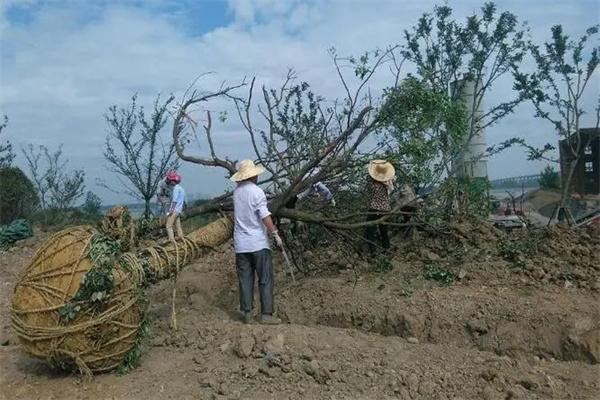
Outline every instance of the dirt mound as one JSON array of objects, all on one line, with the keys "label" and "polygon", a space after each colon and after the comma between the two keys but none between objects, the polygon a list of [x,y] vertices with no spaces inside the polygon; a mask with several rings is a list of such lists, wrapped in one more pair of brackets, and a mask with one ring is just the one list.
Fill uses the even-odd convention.
[{"label": "dirt mound", "polygon": [[473,224],[467,223],[456,223],[442,230],[431,231],[413,230],[408,236],[395,238],[396,249],[392,255],[394,259],[410,264],[439,266],[458,276],[461,270],[468,270],[485,281],[493,277],[510,281],[526,279],[535,281],[542,284],[571,285],[598,292],[600,288],[598,278],[600,271],[600,228],[593,226],[578,228],[572,228],[561,224],[536,230],[516,230],[507,234],[486,223]]},{"label": "dirt mound", "polygon": [[[237,320],[237,283],[232,246],[226,244],[181,272],[177,282],[163,281],[147,291],[150,308],[148,313],[149,333],[140,367],[125,376],[101,375],[88,382],[75,376],[58,375],[25,355],[11,335],[0,343],[0,399],[60,398],[69,399],[296,399],[372,399],[439,400],[479,399],[494,400],[519,399],[590,399],[598,396],[598,358],[598,293],[574,285],[567,287],[543,283],[516,271],[527,271],[498,256],[497,242],[505,236],[486,226],[461,226],[453,227],[440,236],[415,231],[426,253],[407,237],[399,238],[391,272],[357,274],[357,265],[367,271],[370,265],[347,251],[348,261],[327,260],[326,274],[313,269],[310,276],[297,275],[298,283],[291,282],[286,267],[276,254],[276,302],[279,314],[289,323],[278,326],[244,325]],[[7,335],[10,322],[7,307],[17,275],[31,256],[35,247],[30,243],[13,252],[0,254],[0,302],[0,323]],[[423,267],[433,264],[458,271],[454,280],[447,288],[423,276]],[[178,332],[169,328],[173,284],[177,287]],[[569,243],[580,243],[577,234],[554,232]],[[338,257],[344,248],[325,249],[324,256]],[[551,246],[548,251],[560,252],[562,248]]]},{"label": "dirt mound", "polygon": [[551,218],[553,212],[556,206],[559,204],[561,196],[560,190],[554,189],[536,189],[525,194],[522,200],[525,209],[537,212],[547,218]]}]

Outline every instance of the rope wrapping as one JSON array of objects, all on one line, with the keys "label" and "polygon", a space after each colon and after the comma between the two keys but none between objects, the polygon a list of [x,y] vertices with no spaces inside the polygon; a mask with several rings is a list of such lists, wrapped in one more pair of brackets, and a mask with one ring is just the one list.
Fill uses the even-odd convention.
[{"label": "rope wrapping", "polygon": [[[53,366],[88,374],[111,371],[119,367],[135,345],[146,310],[142,289],[158,281],[177,276],[181,269],[215,247],[229,240],[233,233],[233,224],[230,218],[225,217],[213,222],[180,240],[121,254],[111,259],[112,289],[106,298],[95,307],[88,309],[82,306],[72,320],[65,320],[61,311],[66,306],[79,306],[77,293],[84,287],[82,281],[88,272],[99,269],[90,259],[94,235],[99,232],[89,226],[78,226],[58,232],[41,245],[16,284],[11,305],[11,324],[26,352],[45,361]],[[176,329],[175,312],[172,321]],[[114,228],[116,224],[106,224]]]},{"label": "rope wrapping", "polygon": [[135,222],[126,206],[115,206],[109,210],[99,224],[99,230],[108,236],[120,241],[121,250],[125,252],[130,250],[136,246],[138,230]]}]

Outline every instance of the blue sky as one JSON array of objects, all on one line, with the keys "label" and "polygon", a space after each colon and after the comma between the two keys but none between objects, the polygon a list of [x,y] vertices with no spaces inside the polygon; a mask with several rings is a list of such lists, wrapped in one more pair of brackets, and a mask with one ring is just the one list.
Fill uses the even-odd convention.
[{"label": "blue sky", "polygon": [[[208,90],[216,88],[224,81],[237,82],[247,76],[256,76],[259,83],[274,86],[281,84],[289,67],[294,67],[316,92],[332,100],[344,93],[327,52],[328,47],[335,46],[340,54],[356,55],[372,49],[402,42],[403,30],[412,27],[422,13],[432,11],[436,1],[373,1],[234,0],[224,1],[162,0],[111,1],[65,0],[3,0],[0,4],[0,114],[8,115],[10,122],[2,141],[9,139],[16,148],[29,143],[47,145],[55,149],[62,142],[72,167],[85,168],[88,188],[99,194],[106,203],[129,200],[96,186],[96,178],[109,179],[101,153],[107,126],[102,116],[112,104],[125,106],[134,92],[139,92],[139,102],[149,106],[158,93],[180,95],[199,74],[210,71],[217,72],[199,81],[200,88]],[[551,25],[561,23],[575,37],[600,19],[600,7],[597,1],[568,1],[523,0],[496,2],[500,11],[509,10],[530,23],[533,40],[540,42],[548,38]],[[521,106],[515,113],[487,131],[489,146],[517,134],[537,144],[555,140],[551,126],[533,118],[531,107]],[[216,195],[229,185],[222,171],[186,164],[182,169],[188,193]],[[247,135],[233,117],[215,128],[215,141],[219,152],[235,158],[249,157]],[[490,178],[497,178],[539,171],[545,164],[528,162],[520,150],[511,150],[489,161]],[[458,20],[482,6],[484,2],[451,2]],[[510,95],[510,81],[497,86],[486,100],[489,104]],[[585,100],[592,110],[600,89],[597,75]],[[206,106],[212,109],[233,111],[230,104],[216,102]],[[389,78],[382,75],[373,80],[374,86],[383,87]],[[19,151],[15,164],[24,166],[24,157]],[[203,154],[204,147],[189,149],[193,154]]]}]

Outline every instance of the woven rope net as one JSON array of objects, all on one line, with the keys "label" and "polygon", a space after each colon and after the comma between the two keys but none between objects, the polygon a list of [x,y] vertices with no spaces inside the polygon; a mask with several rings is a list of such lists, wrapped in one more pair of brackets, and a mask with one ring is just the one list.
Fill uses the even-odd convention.
[{"label": "woven rope net", "polygon": [[137,238],[137,227],[135,222],[126,206],[115,206],[109,210],[99,224],[99,230],[108,236],[120,242],[121,250],[125,252],[135,247]]},{"label": "woven rope net", "polygon": [[[77,369],[86,374],[110,371],[116,369],[135,358],[145,319],[145,303],[142,288],[157,281],[176,275],[181,268],[197,259],[214,247],[226,242],[232,237],[233,224],[230,218],[224,217],[177,241],[142,249],[137,252],[122,253],[118,252],[118,242],[108,239],[106,235],[88,226],[78,226],[61,231],[50,238],[39,248],[16,284],[11,306],[11,324],[18,336],[22,347],[28,353],[47,362],[53,366],[71,370]],[[113,249],[117,242],[117,251]]]}]

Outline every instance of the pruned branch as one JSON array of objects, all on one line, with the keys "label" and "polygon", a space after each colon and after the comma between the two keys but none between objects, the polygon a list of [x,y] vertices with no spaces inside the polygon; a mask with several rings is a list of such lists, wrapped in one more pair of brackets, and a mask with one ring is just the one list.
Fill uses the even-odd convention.
[{"label": "pruned branch", "polygon": [[[224,159],[217,156],[212,140],[212,124],[210,120],[205,127],[204,126],[211,154],[210,157],[193,156],[185,153],[182,141],[184,132],[189,123],[189,111],[190,107],[203,102],[207,102],[213,99],[222,98],[234,101],[240,101],[241,99],[233,95],[234,90],[246,86],[245,80],[241,83],[227,86],[223,83],[218,91],[206,93],[200,93],[194,90],[189,95],[178,108],[175,114],[172,132],[174,146],[177,154],[182,160],[193,163],[211,167],[220,167],[226,169],[231,175],[235,173],[236,169],[234,160]],[[191,89],[189,87],[183,97],[186,98]],[[210,119],[210,112],[207,112],[208,118]]]}]

